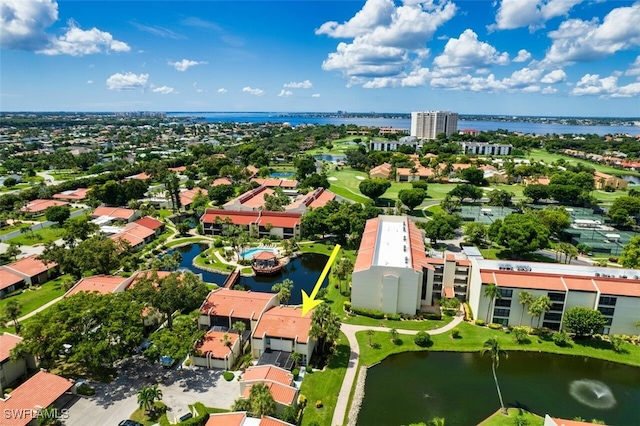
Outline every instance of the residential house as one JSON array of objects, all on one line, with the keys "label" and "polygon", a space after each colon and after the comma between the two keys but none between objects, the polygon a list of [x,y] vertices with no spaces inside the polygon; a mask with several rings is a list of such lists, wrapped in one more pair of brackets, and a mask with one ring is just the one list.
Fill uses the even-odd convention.
[{"label": "residential house", "polygon": [[136,224],[144,227],[151,230],[155,233],[156,237],[161,235],[164,231],[165,227],[165,223],[159,220],[153,218],[149,216],[145,216],[133,222]]},{"label": "residential house", "polygon": [[262,186],[265,186],[269,188],[281,188],[284,190],[295,190],[298,185],[298,180],[290,180],[275,178],[252,178],[250,182],[255,182]]},{"label": "residential house", "polygon": [[206,191],[201,188],[197,187],[196,188],[183,190],[179,193],[180,198],[180,202],[183,208],[188,209],[190,208],[194,198],[199,194],[206,196]]},{"label": "residential house", "polygon": [[[38,411],[52,406],[60,409],[69,403],[72,397],[71,390],[75,383],[70,380],[42,370],[20,385],[9,394],[0,399],[0,412],[4,413],[2,423],[3,426],[36,426],[40,424],[37,415]],[[6,413],[20,413],[23,415],[7,416]]]},{"label": "residential house", "polygon": [[134,223],[128,223],[123,230],[109,237],[111,239],[116,242],[122,241],[127,243],[132,250],[138,250],[156,238],[157,236],[155,231],[137,223],[133,222]]},{"label": "residential house", "polygon": [[209,368],[218,368],[228,370],[232,369],[236,360],[241,354],[241,340],[240,336],[234,332],[210,331],[205,334],[203,339],[194,343],[194,354],[191,358],[194,365]]},{"label": "residential house", "polygon": [[257,211],[262,210],[266,202],[265,199],[265,195],[274,196],[275,191],[265,186],[260,186],[242,194],[234,199],[229,201],[223,205],[223,209],[227,210],[248,211]]},{"label": "residential house", "polygon": [[389,163],[384,163],[382,164],[377,166],[373,168],[369,171],[369,177],[373,179],[374,178],[389,179],[391,175],[392,169],[392,165]]},{"label": "residential house", "polygon": [[259,170],[259,169],[252,165],[247,165],[243,171],[245,174],[246,172],[247,177],[250,178],[254,177],[258,174]]},{"label": "residential house", "polygon": [[611,175],[596,171],[594,174],[594,181],[596,189],[604,189],[607,187],[611,187],[617,190],[624,189],[628,187],[628,182],[623,179],[616,176]]},{"label": "residential house", "polygon": [[6,332],[0,335],[0,397],[4,394],[4,390],[8,388],[21,378],[27,376],[27,369],[33,369],[36,367],[35,360],[31,355],[11,360],[11,352],[23,339],[16,335]]},{"label": "residential house", "polygon": [[100,206],[95,209],[91,215],[91,219],[100,219],[101,222],[108,223],[114,221],[119,221],[132,222],[140,217],[140,212],[137,210],[133,210],[131,209],[114,207]]},{"label": "residential house", "polygon": [[295,426],[278,419],[268,416],[264,416],[258,419],[258,418],[249,417],[246,412],[232,412],[228,413],[217,413],[211,414],[205,426]]},{"label": "residential house", "polygon": [[200,220],[203,225],[203,231],[205,235],[221,235],[225,228],[232,225],[242,227],[248,231],[252,236],[261,238],[271,236],[287,239],[300,237],[300,224],[302,215],[300,213],[292,212],[252,211],[240,211],[213,209],[207,209]]},{"label": "residential house", "polygon": [[21,277],[25,282],[26,285],[39,285],[48,281],[56,275],[58,270],[58,264],[54,262],[46,263],[38,259],[36,254],[31,255],[8,264],[0,266],[0,270],[4,270]]},{"label": "residential house", "polygon": [[125,180],[130,180],[134,179],[139,180],[146,180],[151,179],[151,176],[149,174],[142,172],[144,173],[141,173],[125,177]]},{"label": "residential house", "polygon": [[105,275],[97,275],[83,278],[65,293],[64,297],[66,298],[80,292],[96,292],[102,294],[117,293],[124,292],[132,283],[137,276],[126,277]]},{"label": "residential house", "polygon": [[46,209],[50,207],[59,206],[67,206],[70,204],[64,201],[56,200],[41,199],[37,199],[29,202],[21,208],[19,211],[28,215],[37,216],[45,213]]},{"label": "residential house", "polygon": [[311,319],[312,312],[308,312],[303,318],[300,308],[287,306],[276,306],[263,313],[259,319],[252,335],[252,354],[255,358],[259,358],[267,351],[299,352],[302,356],[302,363],[307,363],[311,356],[315,347],[316,341],[310,337]]},{"label": "residential house", "polygon": [[4,298],[6,295],[11,293],[25,286],[24,278],[21,276],[0,268],[0,299]]},{"label": "residential house", "polygon": [[434,268],[426,262],[426,258],[423,234],[407,216],[396,216],[381,215],[367,221],[356,260],[352,277],[352,290],[351,301],[353,307],[371,309],[393,314],[402,313],[413,315],[420,310],[426,296],[424,284],[426,277],[425,270]]},{"label": "residential house", "polygon": [[336,199],[336,195],[332,192],[323,188],[318,188],[313,191],[299,197],[292,203],[285,207],[286,212],[299,212],[303,214],[310,208],[313,209],[324,207],[328,202]]},{"label": "residential house", "polygon": [[429,168],[424,167],[420,165],[413,168],[396,168],[396,181],[401,182],[409,182],[421,180],[427,180],[436,177],[435,173]]},{"label": "residential house", "polygon": [[225,185],[232,185],[233,183],[231,180],[225,177],[221,177],[223,178],[218,178],[213,181],[212,186]]},{"label": "residential house", "polygon": [[200,313],[199,324],[200,328],[223,327],[228,330],[232,329],[234,323],[239,321],[245,323],[246,330],[253,331],[255,328],[260,317],[264,312],[273,307],[278,305],[278,299],[276,294],[248,291],[242,291],[223,288],[219,288],[209,293],[206,299],[200,307]]},{"label": "residential house", "polygon": [[78,189],[69,190],[58,193],[53,195],[53,199],[60,200],[71,202],[76,202],[86,200],[89,190],[88,188],[76,188]]},{"label": "residential house", "polygon": [[293,375],[287,370],[271,365],[256,365],[248,368],[240,381],[240,393],[243,398],[249,398],[251,387],[259,383],[264,384],[268,388],[276,403],[276,412],[282,412],[286,406],[295,406],[297,402],[298,391],[293,382]]}]

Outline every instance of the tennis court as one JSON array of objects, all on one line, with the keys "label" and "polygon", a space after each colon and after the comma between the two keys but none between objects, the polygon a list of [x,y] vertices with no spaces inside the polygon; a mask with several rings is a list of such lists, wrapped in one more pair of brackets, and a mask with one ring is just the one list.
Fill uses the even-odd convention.
[{"label": "tennis court", "polygon": [[484,206],[476,206],[462,205],[460,213],[464,221],[473,221],[485,224],[491,224],[497,219],[502,219],[506,216],[514,212],[516,210],[506,207]]}]

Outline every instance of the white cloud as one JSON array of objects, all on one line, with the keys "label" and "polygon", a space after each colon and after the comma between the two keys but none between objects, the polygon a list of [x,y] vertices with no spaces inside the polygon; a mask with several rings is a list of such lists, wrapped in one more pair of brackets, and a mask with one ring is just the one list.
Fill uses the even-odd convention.
[{"label": "white cloud", "polygon": [[550,72],[543,77],[540,82],[546,84],[554,84],[565,81],[567,77],[565,72],[561,69],[557,69]]},{"label": "white cloud", "polygon": [[261,96],[265,93],[264,90],[257,88],[252,88],[248,86],[247,86],[242,89],[242,92],[248,93],[257,96]]},{"label": "white cloud", "polygon": [[125,43],[114,39],[110,33],[94,28],[87,30],[81,30],[73,20],[69,20],[66,32],[58,37],[45,31],[58,20],[58,4],[53,0],[0,0],[0,47],[6,49],[25,50],[48,55],[65,54],[75,56],[105,52],[125,52],[130,51],[130,47]]},{"label": "white cloud", "polygon": [[313,93],[311,97],[315,98],[319,98],[320,96],[320,94],[319,93],[315,93],[314,95]]},{"label": "white cloud", "polygon": [[93,80],[89,80],[88,79],[87,84],[92,84],[95,82]]},{"label": "white cloud", "polygon": [[625,73],[625,75],[634,76],[640,76],[640,56],[638,56],[635,60],[630,66],[628,70]]},{"label": "white cloud", "polygon": [[603,58],[622,50],[637,48],[640,44],[640,3],[636,3],[630,6],[616,8],[607,13],[601,24],[596,17],[590,21],[585,21],[578,19],[571,19],[562,23],[557,30],[551,31],[548,35],[553,41],[551,46],[548,50],[544,61],[552,63],[568,63],[594,60]]},{"label": "white cloud", "polygon": [[171,30],[165,27],[160,26],[156,25],[148,25],[142,24],[135,22],[131,22],[131,25],[142,31],[144,31],[154,35],[166,38],[170,38],[178,40],[179,39],[185,39],[186,37]]},{"label": "white cloud", "polygon": [[451,90],[463,90],[475,92],[541,92],[540,79],[544,70],[538,69],[525,68],[515,71],[508,77],[497,79],[493,73],[486,76],[472,76],[471,74],[461,75],[436,75],[431,80],[430,84],[432,87]]},{"label": "white cloud", "polygon": [[522,63],[520,62],[525,62],[531,58],[531,53],[529,53],[526,49],[523,49],[519,50],[517,55],[513,60],[513,62]]},{"label": "white cloud", "polygon": [[310,80],[305,80],[301,82],[293,82],[287,83],[283,85],[284,88],[288,88],[307,89],[312,88],[313,86]]},{"label": "white cloud", "polygon": [[174,88],[170,87],[169,87],[165,85],[165,86],[156,87],[151,90],[155,93],[159,93],[164,95],[169,94],[177,94],[177,93]]},{"label": "white cloud", "polygon": [[425,84],[423,62],[430,55],[426,43],[432,39],[435,31],[455,15],[457,9],[454,3],[446,0],[438,4],[428,0],[423,1],[405,0],[400,6],[395,6],[392,0],[367,0],[362,9],[350,20],[342,24],[331,21],[324,24],[317,30],[315,34],[325,34],[331,37],[352,38],[351,42],[340,42],[337,47],[323,62],[322,68],[327,71],[337,71],[347,78],[347,86],[360,85],[371,88],[421,84]]},{"label": "white cloud", "polygon": [[89,30],[83,30],[78,27],[74,21],[68,21],[69,27],[64,35],[57,38],[51,38],[48,46],[36,52],[48,55],[57,55],[64,54],[74,56],[81,56],[85,55],[111,51],[116,52],[126,52],[130,51],[130,47],[125,43],[114,39],[110,33],[99,30],[95,27]]},{"label": "white cloud", "polygon": [[216,91],[219,93],[227,93],[227,89],[224,88],[220,88]]},{"label": "white cloud", "polygon": [[146,86],[149,74],[135,74],[130,72],[124,73],[126,74],[118,73],[114,74],[109,77],[106,82],[108,89],[113,90],[123,91],[130,90],[134,90],[138,88],[143,88]]},{"label": "white cloud", "polygon": [[585,74],[571,91],[571,94],[578,96],[590,95],[594,96],[598,96],[602,98],[616,98],[640,96],[640,82],[633,83],[622,86],[618,86],[618,77],[614,75],[602,78],[597,74]]},{"label": "white cloud", "polygon": [[557,92],[557,89],[552,87],[545,87],[541,92],[541,93],[546,94],[552,94]]},{"label": "white cloud", "polygon": [[185,59],[180,60],[182,61],[172,62],[168,62],[169,65],[173,66],[176,70],[184,72],[185,71],[189,69],[190,67],[203,64],[207,64],[207,62],[205,61],[197,61]]},{"label": "white cloud", "polygon": [[281,97],[289,97],[293,95],[293,92],[289,90],[282,89],[278,95],[276,96]]},{"label": "white cloud", "polygon": [[555,17],[564,16],[576,5],[585,0],[502,0],[499,8],[496,14],[496,23],[489,26],[490,31],[497,29],[502,30],[528,27],[531,31],[542,27],[546,21]]},{"label": "white cloud", "polygon": [[448,41],[442,54],[434,59],[434,64],[440,68],[453,68],[457,67],[464,68],[477,68],[492,64],[505,65],[509,63],[509,57],[507,53],[499,53],[494,47],[487,43],[479,41],[476,33],[470,29],[466,29],[458,39],[452,38]]}]

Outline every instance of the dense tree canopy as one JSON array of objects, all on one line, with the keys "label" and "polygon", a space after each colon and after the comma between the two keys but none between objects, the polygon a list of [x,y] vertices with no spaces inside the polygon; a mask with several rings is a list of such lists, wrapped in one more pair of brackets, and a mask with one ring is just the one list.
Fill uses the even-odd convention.
[{"label": "dense tree canopy", "polygon": [[65,205],[61,206],[54,206],[48,207],[45,211],[45,216],[47,220],[51,222],[56,222],[61,227],[65,221],[70,217],[71,212],[69,207]]},{"label": "dense tree canopy", "polygon": [[418,206],[423,202],[427,195],[426,191],[424,189],[417,188],[413,189],[404,189],[399,191],[398,197],[401,202],[411,210],[415,209]]},{"label": "dense tree canopy", "polygon": [[381,196],[391,187],[391,183],[389,180],[376,178],[374,179],[366,179],[360,182],[359,187],[360,192],[371,199],[376,200]]},{"label": "dense tree canopy", "polygon": [[547,227],[551,235],[559,239],[564,230],[570,226],[571,222],[569,212],[563,207],[558,208],[550,207],[536,211],[536,215],[540,223]]},{"label": "dense tree canopy", "polygon": [[498,219],[491,224],[489,228],[489,238],[496,243],[508,248],[514,256],[519,256],[548,246],[549,238],[549,232],[547,228],[538,221],[536,216],[531,214],[511,214],[506,216],[503,220]]},{"label": "dense tree canopy", "polygon": [[547,185],[534,184],[532,185],[527,185],[523,191],[523,195],[531,199],[533,203],[537,203],[540,200],[549,198],[549,189]]},{"label": "dense tree canopy", "polygon": [[312,237],[316,235],[335,235],[336,241],[341,244],[348,244],[356,248],[359,243],[365,226],[366,220],[377,217],[382,211],[371,204],[362,205],[356,203],[340,202],[333,200],[320,208],[310,210],[301,218],[301,225],[303,237]]},{"label": "dense tree canopy", "polygon": [[632,225],[636,223],[636,218],[640,213],[640,198],[628,196],[626,197],[619,197],[613,202],[606,215],[617,225],[628,226]]},{"label": "dense tree canopy", "polygon": [[459,214],[451,214],[447,215],[443,214],[436,214],[427,222],[418,222],[416,225],[425,231],[425,237],[430,239],[432,243],[436,243],[439,240],[450,239],[454,238],[456,234],[455,231],[461,225],[462,220]]},{"label": "dense tree canopy", "polygon": [[474,202],[482,198],[483,194],[482,189],[473,185],[469,184],[461,184],[463,185],[458,185],[452,190],[447,194],[453,197],[457,197],[461,200],[466,199],[470,199]]},{"label": "dense tree canopy", "polygon": [[640,268],[640,236],[636,236],[631,238],[629,242],[623,249],[620,258],[620,264],[626,268],[630,268],[635,269]]},{"label": "dense tree canopy", "polygon": [[81,292],[64,299],[35,316],[23,326],[22,335],[24,341],[16,347],[15,352],[33,354],[46,363],[54,363],[61,360],[59,355],[64,355],[64,362],[75,365],[77,371],[87,370],[94,373],[105,367],[112,367],[115,362],[133,354],[143,337],[143,326],[141,315],[143,304],[134,300],[129,292],[101,295],[97,293]]},{"label": "dense tree canopy", "polygon": [[579,337],[589,336],[597,333],[601,333],[603,328],[606,324],[606,320],[600,311],[588,308],[586,307],[576,306],[567,310],[564,317],[564,327],[569,331],[574,333]]}]

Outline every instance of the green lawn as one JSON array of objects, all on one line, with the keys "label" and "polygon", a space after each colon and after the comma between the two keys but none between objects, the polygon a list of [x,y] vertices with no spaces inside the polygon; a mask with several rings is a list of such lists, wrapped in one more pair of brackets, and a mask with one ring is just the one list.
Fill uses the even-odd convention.
[{"label": "green lawn", "polygon": [[[530,343],[524,344],[517,344],[509,333],[478,326],[466,323],[462,323],[456,328],[460,330],[460,339],[454,339],[450,337],[450,333],[432,335],[432,345],[427,350],[434,351],[475,352],[481,351],[483,343],[490,337],[496,337],[500,344],[501,348],[510,351],[536,351],[596,358],[640,367],[640,346],[623,342],[623,353],[617,353],[612,350],[609,343],[597,340],[585,340],[572,342],[570,346],[562,347],[555,345],[550,338],[540,338],[536,336],[529,336]],[[357,337],[360,347],[360,362],[364,365],[371,365],[381,361],[389,355],[402,352],[424,350],[413,343],[413,336],[401,335],[402,344],[398,345],[391,342],[388,332],[376,332],[373,337],[374,348],[368,346],[368,336],[363,332],[358,332]]]},{"label": "green lawn", "polygon": [[155,404],[158,414],[152,417],[147,415],[144,409],[140,408],[136,409],[130,416],[130,419],[138,422],[146,426],[151,426],[157,423],[162,416],[166,419],[166,415],[164,413],[168,407],[162,402],[155,401]]},{"label": "green lawn", "polygon": [[32,232],[30,231],[20,235],[7,241],[9,243],[15,243],[21,245],[32,246],[38,244],[43,244],[51,242],[61,238],[63,234],[64,230],[53,226],[41,229]]},{"label": "green lawn", "polygon": [[[492,247],[488,248],[478,248],[485,259],[490,259],[494,260],[503,259],[512,259],[514,258],[511,252],[501,247]],[[554,258],[541,255],[541,254],[532,253],[528,253],[520,256],[519,257],[520,260],[536,262],[558,263]]]},{"label": "green lawn", "polygon": [[61,287],[61,283],[70,275],[66,275],[57,278],[46,283],[39,287],[32,287],[24,291],[20,294],[16,296],[5,298],[0,300],[0,312],[2,312],[7,303],[11,300],[18,301],[21,305],[21,310],[20,317],[34,310],[56,298],[62,296],[65,292]]},{"label": "green lawn", "polygon": [[183,238],[175,239],[171,241],[164,244],[165,245],[169,248],[174,247],[180,245],[194,243],[203,242],[201,241],[209,242],[210,240],[206,238],[202,237],[190,237],[186,238]]},{"label": "green lawn", "polygon": [[[337,396],[340,390],[349,360],[350,352],[350,348],[346,336],[342,332],[337,342],[336,353],[325,370],[315,372],[311,374],[305,374],[301,387],[300,394],[305,396],[308,400],[308,404],[305,410],[302,425],[308,425],[314,422],[320,425],[330,425],[337,400]],[[316,401],[322,401],[323,407],[318,409],[315,406]]]},{"label": "green lawn", "polygon": [[10,187],[0,186],[0,192],[6,192],[23,189],[29,188],[32,185],[28,183],[19,183],[14,186]]},{"label": "green lawn", "polygon": [[381,320],[363,316],[345,317],[345,313],[342,313],[341,318],[343,323],[373,327],[379,326],[398,329],[399,330],[422,330],[426,331],[435,329],[444,326],[454,319],[451,317],[444,316],[442,320],[424,320],[420,321],[416,320],[397,321],[385,319]]},{"label": "green lawn", "polygon": [[576,164],[580,163],[592,167],[596,170],[605,173],[615,175],[629,175],[640,176],[640,173],[632,170],[620,169],[605,165],[595,163],[585,160],[579,159],[569,156],[554,153],[550,153],[542,149],[531,149],[527,155],[527,158],[542,161],[549,164],[563,158],[567,163]]},{"label": "green lawn", "polygon": [[527,422],[527,426],[542,426],[544,423],[544,418],[542,417],[524,410],[515,408],[508,408],[508,415],[505,415],[499,410],[488,418],[479,424],[479,426],[513,426],[515,418],[520,414]]}]

